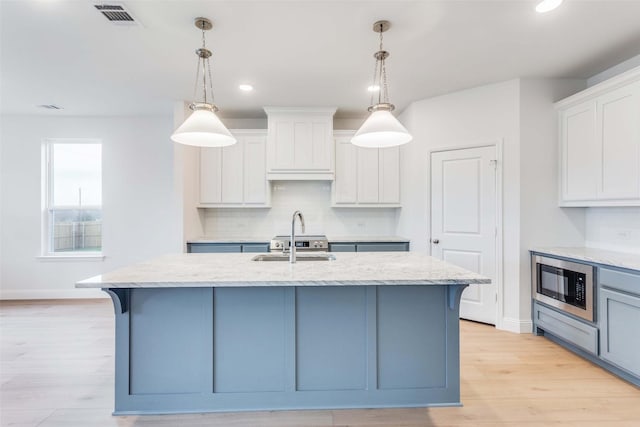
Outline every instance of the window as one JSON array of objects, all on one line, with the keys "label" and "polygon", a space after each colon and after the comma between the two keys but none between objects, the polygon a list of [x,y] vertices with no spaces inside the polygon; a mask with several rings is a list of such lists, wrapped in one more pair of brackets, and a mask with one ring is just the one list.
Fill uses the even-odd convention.
[{"label": "window", "polygon": [[98,140],[48,140],[45,145],[46,176],[45,191],[44,228],[43,247],[46,255],[89,255],[100,253],[102,249],[102,147]]}]

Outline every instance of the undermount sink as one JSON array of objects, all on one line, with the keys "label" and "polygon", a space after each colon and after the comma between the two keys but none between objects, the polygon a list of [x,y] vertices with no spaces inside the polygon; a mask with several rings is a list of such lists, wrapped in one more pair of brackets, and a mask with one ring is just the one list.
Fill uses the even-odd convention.
[{"label": "undermount sink", "polygon": [[[336,259],[335,255],[328,253],[312,253],[314,254],[296,253],[296,261],[331,261]],[[289,254],[277,253],[271,253],[267,254],[261,254],[257,255],[252,258],[253,261],[289,261]]]}]

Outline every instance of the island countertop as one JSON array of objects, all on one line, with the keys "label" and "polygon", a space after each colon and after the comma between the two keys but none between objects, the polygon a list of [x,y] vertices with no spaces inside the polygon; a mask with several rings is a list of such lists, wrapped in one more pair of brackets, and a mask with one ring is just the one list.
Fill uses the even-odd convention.
[{"label": "island countertop", "polygon": [[201,254],[180,254],[164,256],[80,281],[75,286],[79,288],[149,288],[172,287],[247,287],[294,286],[423,285],[483,284],[492,282],[488,278],[421,253],[413,252],[378,252],[374,253],[338,253],[334,261],[300,261],[294,264],[282,261],[251,261],[255,254],[244,253],[222,254],[205,253]]}]

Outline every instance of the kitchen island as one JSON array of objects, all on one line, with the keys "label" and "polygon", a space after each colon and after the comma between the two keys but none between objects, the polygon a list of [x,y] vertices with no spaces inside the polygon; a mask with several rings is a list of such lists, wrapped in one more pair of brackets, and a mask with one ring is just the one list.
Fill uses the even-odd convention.
[{"label": "kitchen island", "polygon": [[170,255],[76,283],[80,288],[102,288],[113,300],[116,318],[115,414],[136,414],[285,409],[445,406],[460,405],[459,340],[459,305],[461,293],[469,283],[490,283],[489,279],[422,254],[407,252],[385,253],[340,253],[334,261],[299,261],[295,264],[277,261],[252,261],[254,254],[190,254]]}]

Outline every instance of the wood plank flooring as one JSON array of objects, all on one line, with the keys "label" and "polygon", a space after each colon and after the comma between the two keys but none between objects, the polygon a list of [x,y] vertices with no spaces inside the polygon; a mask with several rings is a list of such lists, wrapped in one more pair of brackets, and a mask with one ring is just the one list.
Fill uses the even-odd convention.
[{"label": "wood plank flooring", "polygon": [[545,339],[528,334],[520,335],[497,331],[491,326],[461,321],[462,407],[448,408],[372,409],[312,411],[288,411],[115,417],[110,414],[113,408],[113,362],[114,322],[110,300],[71,301],[0,302],[0,425],[25,427],[180,426],[259,426],[263,427],[314,426],[525,426],[640,427],[640,390]]}]

